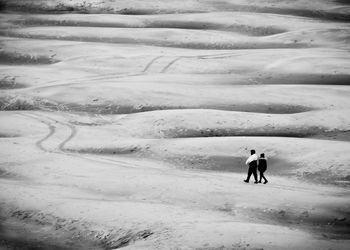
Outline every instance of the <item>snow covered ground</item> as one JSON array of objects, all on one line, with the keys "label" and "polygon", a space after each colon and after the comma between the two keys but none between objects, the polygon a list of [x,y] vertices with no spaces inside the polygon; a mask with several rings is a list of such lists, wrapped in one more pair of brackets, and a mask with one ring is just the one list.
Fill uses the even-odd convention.
[{"label": "snow covered ground", "polygon": [[[311,1],[233,0],[144,1],[96,0],[92,1],[72,0],[8,0],[0,2],[0,249],[215,249],[349,249],[350,179],[350,45],[350,6],[346,1],[324,0]],[[253,148],[268,157],[267,184],[243,183],[247,170],[244,162]]]}]

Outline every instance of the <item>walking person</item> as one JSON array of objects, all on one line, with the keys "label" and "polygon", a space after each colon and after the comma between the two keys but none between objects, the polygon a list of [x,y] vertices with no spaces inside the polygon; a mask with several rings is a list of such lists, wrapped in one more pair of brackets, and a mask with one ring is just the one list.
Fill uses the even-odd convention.
[{"label": "walking person", "polygon": [[264,173],[267,169],[267,159],[265,157],[264,153],[261,153],[258,162],[258,169],[260,174],[260,178],[259,183],[261,183],[263,177],[264,181],[264,184],[268,183],[268,180],[265,178]]},{"label": "walking person", "polygon": [[252,174],[253,174],[255,181],[254,183],[258,184],[257,175],[257,163],[258,158],[256,154],[255,150],[251,150],[251,156],[247,159],[246,164],[247,165],[249,166],[247,179],[245,180],[244,181],[244,182],[249,183],[250,178]]}]

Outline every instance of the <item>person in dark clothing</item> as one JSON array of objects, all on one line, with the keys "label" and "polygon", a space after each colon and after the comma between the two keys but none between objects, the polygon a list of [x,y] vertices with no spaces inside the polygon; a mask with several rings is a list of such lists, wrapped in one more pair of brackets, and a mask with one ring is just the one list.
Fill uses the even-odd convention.
[{"label": "person in dark clothing", "polygon": [[262,153],[259,158],[258,163],[258,169],[260,174],[260,178],[259,183],[261,183],[263,177],[264,181],[264,185],[265,184],[268,182],[264,175],[264,173],[267,169],[267,161],[265,157],[264,153]]},{"label": "person in dark clothing", "polygon": [[257,175],[257,162],[258,158],[256,154],[255,150],[251,150],[251,156],[247,159],[246,164],[247,165],[249,166],[247,179],[243,181],[247,183],[248,183],[251,176],[253,174],[255,181],[254,183],[258,184]]}]

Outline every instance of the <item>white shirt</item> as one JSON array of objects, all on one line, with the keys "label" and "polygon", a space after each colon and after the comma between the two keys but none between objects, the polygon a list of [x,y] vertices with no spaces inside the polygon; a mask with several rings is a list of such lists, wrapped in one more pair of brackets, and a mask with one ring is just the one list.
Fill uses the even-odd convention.
[{"label": "white shirt", "polygon": [[258,160],[258,158],[256,154],[251,155],[248,159],[247,158],[246,165],[249,165],[249,163],[252,163],[250,162]]}]

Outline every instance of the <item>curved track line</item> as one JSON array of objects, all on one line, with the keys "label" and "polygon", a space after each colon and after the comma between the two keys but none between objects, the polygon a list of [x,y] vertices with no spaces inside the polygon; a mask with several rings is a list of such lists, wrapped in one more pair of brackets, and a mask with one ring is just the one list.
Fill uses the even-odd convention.
[{"label": "curved track line", "polygon": [[[24,89],[32,89],[37,89],[49,87],[67,86],[76,84],[80,84],[83,80],[85,82],[101,80],[118,79],[129,77],[138,76],[142,75],[147,72],[154,63],[158,60],[165,56],[157,56],[150,61],[140,73],[128,74],[107,74],[96,76],[78,78],[74,78],[63,80],[58,80],[50,81],[45,84],[33,86]],[[161,73],[165,73],[172,65],[182,58],[186,58],[209,59],[217,59],[229,57],[236,55],[236,53],[226,53],[212,54],[192,56],[182,56],[178,57],[172,61],[161,70]]]},{"label": "curved track line", "polygon": [[143,74],[144,73],[136,73],[134,74],[110,74],[97,77],[85,78],[78,78],[67,82],[66,80],[60,80],[51,82],[51,83],[56,82],[53,84],[45,84],[31,87],[23,89],[23,90],[27,90],[29,89],[34,90],[43,88],[54,87],[67,86],[77,84],[82,84],[82,82],[96,81],[101,80],[118,79],[130,77],[135,76],[139,76]]},{"label": "curved track line", "polygon": [[165,73],[172,65],[184,57],[179,56],[181,57],[177,57],[177,58],[173,60],[167,65],[162,69],[161,73]]},{"label": "curved track line", "polygon": [[49,122],[44,120],[45,119],[50,120],[56,123],[58,123],[69,128],[70,130],[70,135],[58,145],[58,150],[63,152],[65,144],[69,142],[72,138],[73,139],[77,132],[75,127],[70,124],[67,124],[49,117],[30,113],[32,114],[22,114],[22,115],[36,120],[40,122],[46,124],[49,129],[49,133],[43,138],[36,142],[37,147],[46,152],[53,152],[53,151],[46,149],[43,145],[44,142],[54,135],[56,131],[56,127],[52,125],[53,124]]},{"label": "curved track line", "polygon": [[50,123],[33,116],[29,114],[20,114],[23,116],[31,118],[36,120],[40,122],[46,124],[49,129],[49,133],[44,137],[36,142],[35,145],[41,150],[45,152],[52,152],[44,147],[43,144],[46,141],[55,134],[57,128]]},{"label": "curved track line", "polygon": [[218,54],[206,55],[188,56],[180,56],[173,60],[167,65],[162,69],[161,73],[165,73],[170,67],[178,61],[184,58],[188,58],[203,59],[217,59],[229,57],[236,55],[236,53],[222,53]]},{"label": "curved track line", "polygon": [[76,128],[73,125],[69,124],[65,124],[61,122],[57,121],[61,124],[64,125],[70,129],[70,135],[63,141],[59,144],[58,148],[60,151],[64,151],[65,150],[64,147],[68,142],[74,138],[77,132]]},{"label": "curved track line", "polygon": [[[63,148],[68,142],[74,138],[77,132],[76,128],[72,125],[46,116],[35,114],[20,114],[22,115],[36,120],[40,122],[45,124],[50,130],[49,134],[48,134],[43,138],[36,142],[36,144],[42,151],[52,153],[62,154],[83,159],[90,160],[101,163],[108,164],[120,167],[128,168],[135,167],[144,167],[139,165],[134,164],[123,161],[98,157],[86,155],[79,155],[71,153]],[[49,122],[43,119],[47,119],[60,124],[69,128],[71,131],[70,135],[63,141],[58,145],[58,151],[49,150],[44,147],[42,143],[50,138],[56,131],[56,127]]]},{"label": "curved track line", "polygon": [[50,125],[48,125],[49,131],[49,133],[43,138],[35,143],[37,147],[41,149],[41,150],[46,152],[50,152],[50,150],[47,150],[43,145],[43,143],[47,140],[55,133],[55,129],[56,129],[54,126]]},{"label": "curved track line", "polygon": [[[72,125],[68,123],[65,123],[55,119],[45,116],[44,117],[44,118],[52,121],[56,123],[58,123],[64,126],[69,128],[70,132],[70,135],[58,145],[58,150],[63,152],[64,151],[64,147],[68,142],[74,138],[77,132],[76,128]],[[41,117],[36,114],[34,116],[42,118],[44,116],[41,116]],[[53,126],[49,124],[51,123],[46,123],[50,126]]]},{"label": "curved track line", "polygon": [[154,58],[147,64],[142,72],[144,72],[144,73],[148,71],[148,69],[152,66],[155,61],[163,57],[164,56],[158,56]]}]

